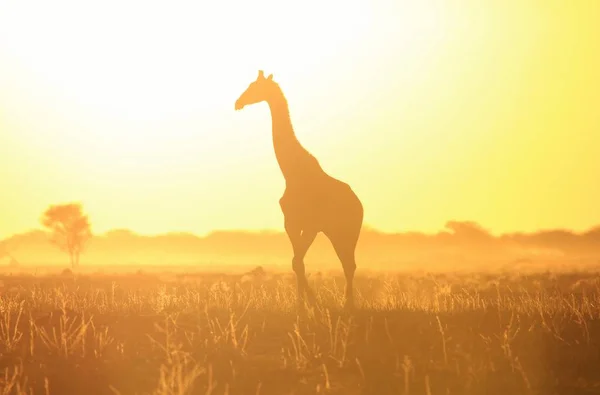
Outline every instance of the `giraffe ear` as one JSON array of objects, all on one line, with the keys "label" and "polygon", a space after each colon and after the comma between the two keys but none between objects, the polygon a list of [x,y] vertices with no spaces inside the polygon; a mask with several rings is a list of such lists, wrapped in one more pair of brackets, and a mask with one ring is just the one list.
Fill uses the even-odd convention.
[{"label": "giraffe ear", "polygon": [[258,78],[256,79],[264,79],[264,72],[263,70],[259,70],[258,73]]},{"label": "giraffe ear", "polygon": [[268,80],[272,80],[273,78],[273,74],[270,74],[267,78]]}]

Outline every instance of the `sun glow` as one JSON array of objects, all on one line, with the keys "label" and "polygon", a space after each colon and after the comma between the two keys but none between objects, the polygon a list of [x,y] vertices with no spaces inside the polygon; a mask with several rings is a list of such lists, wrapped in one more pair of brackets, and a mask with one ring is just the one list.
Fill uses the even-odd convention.
[{"label": "sun glow", "polygon": [[[209,2],[187,1],[139,3],[133,0],[110,0],[93,3],[69,0],[47,2],[7,0],[0,3],[0,56],[6,72],[0,78],[0,86],[13,91],[13,99],[20,95],[25,112],[12,111],[12,115],[29,124],[28,133],[35,128],[63,129],[55,142],[67,155],[76,156],[86,172],[101,173],[108,167],[115,169],[134,168],[137,176],[150,176],[160,169],[180,163],[171,148],[186,142],[205,146],[213,143],[210,155],[222,157],[217,147],[226,145],[227,138],[215,136],[225,130],[234,135],[239,131],[247,132],[247,127],[238,127],[233,111],[234,100],[260,69],[270,70],[291,90],[300,90],[305,81],[339,68],[338,57],[360,49],[372,21],[367,3],[350,5],[337,1],[322,4],[314,0],[291,5],[271,0],[254,2],[238,1]],[[33,141],[39,141],[40,137],[31,135]]]},{"label": "sun glow", "polygon": [[349,45],[358,43],[369,22],[366,6],[345,6],[342,20],[336,18],[335,29],[330,24],[340,5],[332,2],[325,7],[315,1],[290,6],[274,1],[251,2],[239,1],[145,3],[129,0],[111,0],[94,3],[66,0],[42,2],[8,0],[0,6],[0,44],[8,50],[17,66],[24,70],[27,78],[34,78],[39,84],[38,89],[50,89],[56,101],[90,111],[93,116],[149,120],[164,119],[201,112],[209,114],[227,102],[247,83],[248,72],[260,68],[269,68],[289,81],[309,75],[314,67]]},{"label": "sun glow", "polygon": [[[0,5],[0,44],[11,58],[7,59],[37,90],[46,91],[56,105],[71,111],[86,111],[92,117],[155,121],[199,114],[212,114],[222,108],[228,111],[232,100],[258,68],[273,72],[292,87],[302,86],[305,81],[344,68],[342,63],[348,55],[369,56],[369,51],[389,40],[400,40],[398,46],[409,64],[441,37],[441,19],[435,7],[408,2],[400,3],[381,1],[377,7],[368,2],[317,1],[313,0],[288,4],[273,0],[212,2],[180,1],[165,3],[141,3],[131,0],[110,0],[94,3],[71,0],[58,0],[50,2],[7,0]],[[375,12],[381,14],[375,23]]]}]

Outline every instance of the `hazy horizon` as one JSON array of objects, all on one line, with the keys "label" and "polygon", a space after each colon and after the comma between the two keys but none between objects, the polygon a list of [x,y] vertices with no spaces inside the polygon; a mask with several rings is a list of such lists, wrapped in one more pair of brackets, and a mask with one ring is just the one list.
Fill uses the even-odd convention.
[{"label": "hazy horizon", "polygon": [[[563,232],[567,232],[575,235],[598,231],[600,228],[600,223],[581,229],[572,229],[564,227],[553,227],[536,229],[528,231],[516,230],[501,232],[494,232],[488,227],[476,221],[466,220],[449,220],[437,229],[425,231],[413,229],[405,229],[393,231],[388,231],[367,225],[363,226],[362,233],[366,232],[389,235],[408,234],[435,235],[449,231],[448,230],[447,224],[453,223],[472,224],[493,237],[499,237],[507,235],[522,234],[533,234],[558,231]],[[139,232],[129,228],[123,227],[116,227],[107,229],[100,232],[94,231],[94,227],[92,222],[92,237],[101,236],[107,236],[111,234],[125,232],[136,236],[149,237],[189,235],[200,238],[204,238],[214,234],[223,233],[258,234],[270,234],[279,233],[283,234],[286,232],[281,228],[266,228],[252,229],[234,228],[212,229],[202,233],[198,233],[176,229],[167,230],[156,233],[149,233]],[[37,226],[10,234],[5,236],[0,235],[0,241],[8,239],[15,236],[38,232],[50,232],[41,226]]]},{"label": "hazy horizon", "polygon": [[[562,229],[547,230],[530,233],[491,234],[484,226],[470,221],[448,221],[445,227],[434,233],[409,232],[387,233],[370,228],[364,228],[356,251],[360,273],[380,270],[473,271],[508,270],[521,272],[547,270],[595,270],[600,263],[600,226],[578,233]],[[126,229],[115,229],[106,233],[94,235],[87,244],[82,256],[82,267],[94,268],[99,266],[122,267],[167,267],[173,269],[184,266],[190,270],[221,270],[226,268],[277,267],[289,271],[292,250],[287,236],[283,230],[220,230],[201,236],[183,232],[169,232],[157,235],[142,235]],[[50,232],[39,229],[0,240],[0,267],[10,264],[14,258],[24,270],[34,267],[65,266],[68,260],[67,255],[50,242]],[[339,270],[339,262],[330,243],[324,235],[319,235],[306,256],[308,272]]]}]

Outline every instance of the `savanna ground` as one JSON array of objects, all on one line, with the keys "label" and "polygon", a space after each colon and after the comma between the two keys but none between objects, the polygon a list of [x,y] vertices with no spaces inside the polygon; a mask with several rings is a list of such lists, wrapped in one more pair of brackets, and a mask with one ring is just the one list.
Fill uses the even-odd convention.
[{"label": "savanna ground", "polygon": [[355,285],[358,309],[351,314],[342,311],[344,278],[339,274],[314,274],[309,278],[318,298],[319,306],[298,315],[295,297],[295,281],[293,275],[256,272],[242,276],[214,274],[103,273],[5,274],[0,277],[0,394],[280,394],[555,394],[600,393],[600,278],[594,273],[552,274],[358,274]]}]

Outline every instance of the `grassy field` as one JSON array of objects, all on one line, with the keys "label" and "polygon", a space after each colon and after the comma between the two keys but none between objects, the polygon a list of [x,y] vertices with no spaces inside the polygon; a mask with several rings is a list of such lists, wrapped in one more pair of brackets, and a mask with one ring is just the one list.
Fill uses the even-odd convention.
[{"label": "grassy field", "polygon": [[5,274],[0,277],[0,394],[280,394],[557,394],[600,393],[600,279],[593,273],[519,275],[515,274],[361,274],[356,279],[357,310],[351,314],[341,311],[344,281],[340,274],[313,274],[309,279],[318,297],[319,306],[298,315],[295,300],[295,280],[291,274],[256,273],[239,276],[220,274],[146,273],[107,273]]}]

